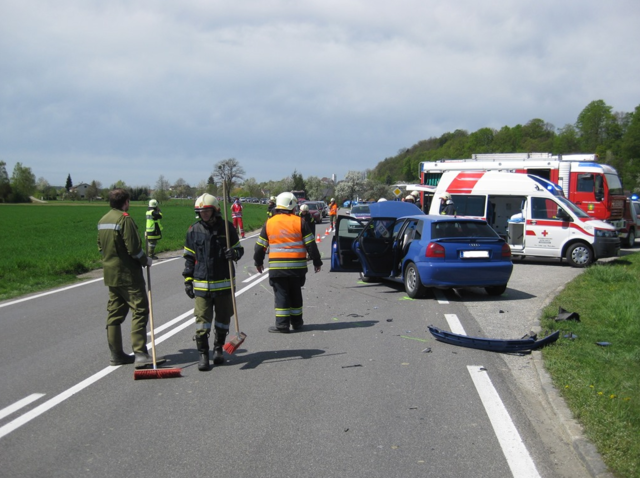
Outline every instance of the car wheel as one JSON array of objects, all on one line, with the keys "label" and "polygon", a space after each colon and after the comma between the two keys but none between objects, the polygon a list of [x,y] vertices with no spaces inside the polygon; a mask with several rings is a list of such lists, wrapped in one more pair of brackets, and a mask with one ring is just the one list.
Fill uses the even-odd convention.
[{"label": "car wheel", "polygon": [[628,235],[626,239],[626,246],[629,248],[633,248],[635,244],[635,231],[634,229],[630,229]]},{"label": "car wheel", "polygon": [[582,243],[575,243],[569,247],[567,251],[566,258],[570,265],[574,267],[582,268],[586,267],[592,263],[593,259],[593,254],[591,249],[586,244]]},{"label": "car wheel", "polygon": [[503,294],[506,290],[507,286],[505,283],[505,285],[484,287],[488,295],[493,296],[499,296]]},{"label": "car wheel", "polygon": [[409,297],[414,298],[418,298],[424,296],[426,292],[426,288],[422,284],[417,267],[414,263],[409,263],[406,267],[404,274],[404,283],[406,292]]}]

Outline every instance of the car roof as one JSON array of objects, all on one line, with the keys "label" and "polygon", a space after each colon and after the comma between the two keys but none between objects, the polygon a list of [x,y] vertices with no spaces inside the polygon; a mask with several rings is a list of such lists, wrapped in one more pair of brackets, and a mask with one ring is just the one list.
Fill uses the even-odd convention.
[{"label": "car roof", "polygon": [[425,214],[413,203],[397,201],[385,201],[368,204],[372,218],[381,217],[394,217],[399,218],[399,217],[419,215],[425,216]]}]

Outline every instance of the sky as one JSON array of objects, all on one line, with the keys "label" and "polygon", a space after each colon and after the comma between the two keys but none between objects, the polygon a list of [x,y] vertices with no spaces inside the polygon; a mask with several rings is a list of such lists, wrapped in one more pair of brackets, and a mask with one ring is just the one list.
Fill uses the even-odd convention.
[{"label": "sky", "polygon": [[592,101],[602,100],[615,111],[633,112],[640,103],[640,2],[636,0],[491,0],[395,0],[252,0],[230,1],[208,0],[0,0],[0,159],[6,162],[9,176],[18,161],[52,185],[64,185],[69,174],[74,184],[96,180],[106,188],[120,179],[130,186],[154,186],[161,175],[171,183],[181,178],[194,187],[208,178],[217,162],[234,157],[245,170],[245,177],[261,182],[289,177],[295,172],[308,176],[344,178],[347,172],[373,169],[379,162],[424,139],[462,128],[470,133],[484,127],[515,126],[539,118],[559,128],[575,122],[580,112]]}]

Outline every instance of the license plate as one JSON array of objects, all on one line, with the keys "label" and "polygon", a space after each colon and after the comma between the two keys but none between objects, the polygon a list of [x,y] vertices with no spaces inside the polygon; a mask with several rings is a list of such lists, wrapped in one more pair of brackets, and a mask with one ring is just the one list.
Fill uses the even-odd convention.
[{"label": "license plate", "polygon": [[489,251],[483,250],[485,251],[474,250],[470,250],[472,251],[462,251],[462,258],[488,258],[489,256]]}]

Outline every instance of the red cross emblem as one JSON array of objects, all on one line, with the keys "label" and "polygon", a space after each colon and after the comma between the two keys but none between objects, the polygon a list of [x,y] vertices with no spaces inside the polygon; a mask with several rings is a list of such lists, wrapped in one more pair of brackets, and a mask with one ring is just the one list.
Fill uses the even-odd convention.
[{"label": "red cross emblem", "polygon": [[545,230],[541,233],[546,239],[546,237],[549,233]]}]

